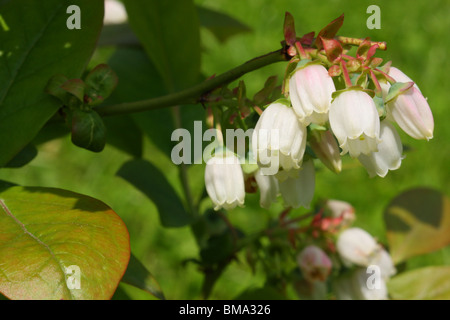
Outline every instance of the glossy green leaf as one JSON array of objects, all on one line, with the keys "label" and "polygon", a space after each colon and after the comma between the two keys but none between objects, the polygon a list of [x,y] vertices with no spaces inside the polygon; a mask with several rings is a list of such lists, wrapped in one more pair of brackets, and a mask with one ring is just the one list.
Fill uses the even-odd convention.
[{"label": "glossy green leaf", "polygon": [[152,200],[155,205],[156,205],[161,223],[165,227],[181,227],[191,223],[191,217],[184,207],[182,202],[173,188],[162,173],[155,166],[149,162],[144,160],[131,160],[133,161],[126,162],[120,169],[117,174],[130,183]]},{"label": "glossy green leaf", "polygon": [[388,281],[388,291],[392,299],[401,300],[450,300],[450,266],[432,266],[409,271],[398,275]]},{"label": "glossy green leaf", "polygon": [[200,70],[200,26],[196,8],[192,0],[174,0],[170,1],[150,0],[124,0],[129,19],[130,25],[137,36],[140,40],[148,55],[158,71],[163,80],[167,90],[172,91],[176,91],[194,84],[198,81]]},{"label": "glossy green leaf", "polygon": [[163,292],[161,290],[160,286],[154,277],[140,261],[132,254],[126,271],[122,279],[122,282],[129,284],[146,291],[150,293],[156,297],[160,299],[165,299]]},{"label": "glossy green leaf", "polygon": [[438,191],[427,188],[418,188],[404,192],[393,199],[387,207],[384,213],[384,218],[387,230],[387,238],[390,252],[394,262],[398,263],[414,256],[434,251],[450,244],[450,199]]},{"label": "glossy green leaf", "polygon": [[115,212],[101,201],[79,194],[59,189],[35,187],[17,187],[0,188],[0,263],[0,292],[10,299],[74,299],[79,300],[110,299],[126,269],[130,257],[129,234],[123,222]]},{"label": "glossy green leaf", "polygon": [[9,161],[26,145],[35,137],[38,132],[57,110],[61,104],[58,100],[43,91],[50,78],[56,74],[62,74],[71,79],[80,77],[93,51],[102,26],[103,8],[103,1],[80,0],[76,2],[82,13],[81,29],[68,30],[66,22],[70,15],[66,13],[67,8],[74,1],[64,0],[54,0],[42,1],[28,0],[16,1],[9,0],[1,2],[0,7],[2,18],[8,29],[0,28],[0,129],[0,167],[5,165]]},{"label": "glossy green leaf", "polygon": [[241,33],[250,32],[252,29],[243,23],[228,15],[222,12],[216,11],[205,7],[197,6],[197,10],[201,26],[206,28],[211,31],[218,40],[223,43],[233,36]]}]

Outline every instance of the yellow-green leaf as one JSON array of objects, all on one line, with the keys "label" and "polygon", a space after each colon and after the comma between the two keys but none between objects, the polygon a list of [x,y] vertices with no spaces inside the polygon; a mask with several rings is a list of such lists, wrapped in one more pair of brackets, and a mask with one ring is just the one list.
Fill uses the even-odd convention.
[{"label": "yellow-green leaf", "polygon": [[450,244],[450,199],[436,190],[425,188],[417,188],[405,192],[394,198],[385,210],[384,215],[387,231],[387,239],[389,244],[391,256],[396,264],[413,256],[431,252]]},{"label": "yellow-green leaf", "polygon": [[0,190],[0,293],[11,299],[48,299],[63,300],[72,299],[77,300],[110,299],[114,293],[126,269],[130,256],[129,234],[122,220],[113,210],[100,201],[87,196],[59,189],[35,187],[6,187]]},{"label": "yellow-green leaf", "polygon": [[450,266],[432,266],[405,272],[391,279],[388,283],[388,287],[389,293],[392,299],[401,300],[450,300]]}]

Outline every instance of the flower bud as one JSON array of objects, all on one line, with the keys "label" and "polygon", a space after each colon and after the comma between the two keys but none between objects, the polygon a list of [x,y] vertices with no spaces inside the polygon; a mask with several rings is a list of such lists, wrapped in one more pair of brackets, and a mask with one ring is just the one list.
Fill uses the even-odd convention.
[{"label": "flower bud", "polygon": [[331,95],[335,90],[334,83],[327,70],[323,65],[311,64],[304,67],[300,67],[294,72],[289,81],[289,91],[291,103],[295,112],[302,123],[306,126],[311,123],[324,124],[328,119],[328,113],[331,102]]},{"label": "flower bud", "polygon": [[296,170],[299,176],[295,177],[287,177],[287,179],[279,183],[280,192],[284,200],[285,205],[295,208],[302,206],[308,209],[313,198],[315,186],[315,170],[313,160],[309,160],[305,162],[300,170]]},{"label": "flower bud", "polygon": [[314,245],[310,245],[303,249],[297,257],[297,262],[302,273],[305,279],[309,282],[321,281],[325,281],[329,275],[332,267],[332,263],[330,259],[326,253],[320,248]]},{"label": "flower bud", "polygon": [[432,113],[427,101],[416,87],[411,87],[411,88],[400,94],[395,98],[387,103],[387,110],[389,118],[395,120],[395,121],[405,133],[416,139],[424,139],[428,140],[433,138],[434,125],[434,121]]},{"label": "flower bud", "polygon": [[347,202],[333,199],[328,199],[325,203],[324,207],[327,213],[328,211],[332,218],[342,218],[341,226],[349,226],[356,219],[355,215],[355,211],[352,205]]},{"label": "flower bud", "polygon": [[386,120],[381,122],[380,129],[380,137],[381,141],[378,145],[378,152],[373,152],[368,155],[361,154],[358,159],[366,169],[370,177],[377,175],[384,178],[389,170],[395,170],[399,168],[401,164],[403,148],[400,137],[392,124],[391,124]]},{"label": "flower bud", "polygon": [[207,192],[215,206],[213,210],[218,210],[221,208],[228,210],[234,208],[238,205],[243,207],[245,195],[244,177],[242,169],[240,165],[239,160],[235,155],[230,152],[226,152],[226,154],[217,154],[207,161],[205,171],[205,183]]},{"label": "flower bud", "polygon": [[255,127],[252,138],[252,151],[258,163],[262,169],[268,169],[263,172],[265,174],[276,174],[280,167],[286,171],[293,169],[299,169],[301,165],[306,146],[306,127],[300,123],[294,113],[293,109],[280,102],[274,102],[266,108],[260,117]]},{"label": "flower bud", "polygon": [[380,123],[378,113],[374,101],[366,92],[358,90],[347,90],[338,95],[331,104],[329,116],[331,129],[339,142],[342,149],[342,155],[348,152],[351,157],[357,157],[361,154],[368,154],[377,150],[377,145],[379,142]]},{"label": "flower bud", "polygon": [[254,176],[260,191],[260,206],[267,209],[270,208],[272,202],[275,202],[279,193],[279,187],[277,178],[273,175],[263,175],[259,169]]},{"label": "flower bud", "polygon": [[336,243],[336,248],[344,265],[349,267],[354,264],[360,266],[369,266],[373,257],[379,250],[379,246],[373,237],[363,229],[357,228],[350,228],[343,231],[339,236]]},{"label": "flower bud", "polygon": [[310,144],[314,152],[317,156],[327,168],[336,173],[339,173],[342,169],[342,164],[339,147],[334,137],[330,131],[313,131],[313,134],[311,135]]}]

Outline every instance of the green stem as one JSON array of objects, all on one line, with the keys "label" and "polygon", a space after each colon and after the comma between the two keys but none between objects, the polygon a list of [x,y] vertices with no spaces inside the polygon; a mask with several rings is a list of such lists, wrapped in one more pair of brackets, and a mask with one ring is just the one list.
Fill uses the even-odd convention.
[{"label": "green stem", "polygon": [[231,82],[239,78],[245,74],[276,62],[287,61],[291,58],[285,54],[285,48],[275,51],[253,59],[241,65],[218,76],[187,89],[176,93],[170,94],[160,97],[144,100],[107,106],[96,108],[96,111],[103,116],[133,113],[185,104],[193,104],[198,103],[199,99],[205,94],[223,85]]}]

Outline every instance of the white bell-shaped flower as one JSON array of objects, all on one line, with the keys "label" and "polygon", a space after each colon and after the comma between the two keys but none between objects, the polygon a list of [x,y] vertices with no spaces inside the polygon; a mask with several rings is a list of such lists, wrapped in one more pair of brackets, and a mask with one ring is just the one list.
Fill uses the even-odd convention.
[{"label": "white bell-shaped flower", "polygon": [[375,239],[367,232],[360,228],[355,227],[344,230],[339,236],[336,243],[336,249],[344,265],[349,267],[354,264],[360,266],[368,266],[379,250],[379,246]]},{"label": "white bell-shaped flower", "polygon": [[378,145],[378,152],[373,152],[367,155],[361,154],[358,159],[366,169],[370,177],[377,175],[381,177],[385,177],[389,170],[396,170],[401,166],[403,147],[400,137],[392,124],[386,120],[381,122],[380,129],[380,137],[381,141]]},{"label": "white bell-shaped flower", "polygon": [[278,100],[270,105],[264,110],[257,123],[253,132],[252,139],[252,151],[259,165],[263,169],[271,169],[264,171],[264,174],[276,174],[280,167],[286,171],[293,169],[299,169],[301,165],[306,146],[306,127],[300,123],[294,113],[293,109]]},{"label": "white bell-shaped flower", "polygon": [[329,115],[330,126],[342,149],[342,155],[348,152],[351,157],[357,157],[361,154],[367,154],[377,151],[377,144],[379,143],[380,123],[378,113],[374,102],[370,96],[365,92],[360,90],[347,90],[338,95],[331,104]]},{"label": "white bell-shaped flower", "polygon": [[281,195],[283,196],[285,206],[289,206],[295,208],[302,206],[306,208],[309,208],[314,195],[315,183],[315,170],[313,160],[309,160],[304,162],[302,167],[297,173],[297,177],[287,177],[285,181],[280,181],[279,186]]},{"label": "white bell-shaped flower", "polygon": [[221,207],[228,210],[234,208],[238,205],[243,207],[245,195],[244,175],[238,158],[231,152],[217,154],[207,161],[205,171],[205,180],[206,190],[210,198],[215,205],[214,209],[218,211]]},{"label": "white bell-shaped flower", "polygon": [[267,209],[270,208],[271,204],[276,201],[277,197],[279,193],[279,184],[277,179],[275,175],[263,175],[260,169],[254,175],[257,184],[260,191],[260,206]]},{"label": "white bell-shaped flower", "polygon": [[298,68],[292,75],[289,81],[289,92],[291,103],[295,112],[302,123],[306,126],[311,123],[324,124],[328,119],[328,113],[332,98],[331,96],[335,89],[334,83],[327,70],[324,66],[316,64],[312,64]]},{"label": "white bell-shaped flower", "polygon": [[395,98],[387,103],[387,108],[388,118],[394,120],[399,125],[402,130],[410,136],[416,139],[424,139],[428,140],[433,138],[434,124],[433,116],[431,110],[427,101],[418,89],[412,86],[411,88],[400,94]]},{"label": "white bell-shaped flower", "polygon": [[333,287],[335,293],[339,300],[388,300],[388,291],[385,280],[381,277],[375,279],[371,279],[375,276],[365,268],[358,268],[353,271],[351,275],[340,278],[335,281]]}]

